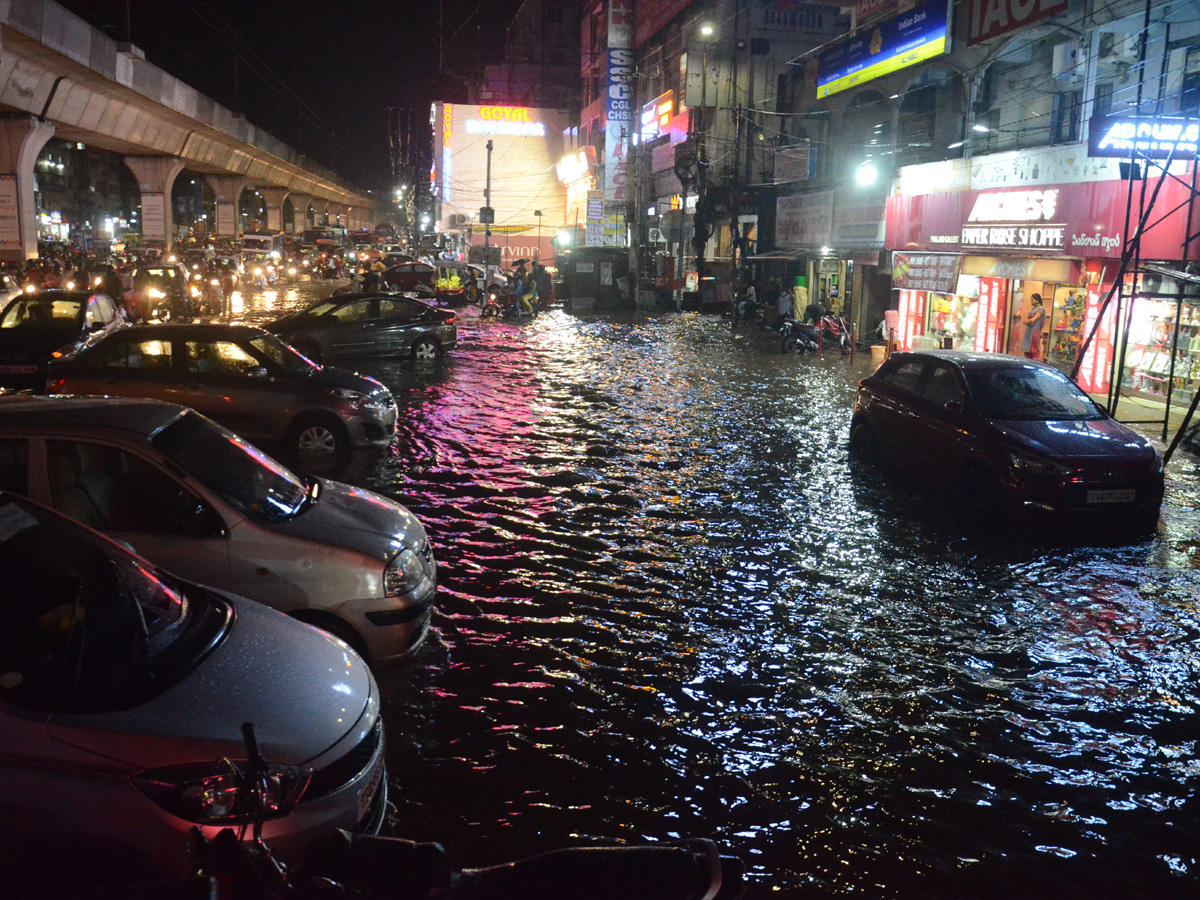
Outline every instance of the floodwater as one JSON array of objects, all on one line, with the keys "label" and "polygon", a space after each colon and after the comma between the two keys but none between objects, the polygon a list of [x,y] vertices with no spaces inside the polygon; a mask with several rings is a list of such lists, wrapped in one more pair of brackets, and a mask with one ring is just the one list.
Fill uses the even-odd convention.
[{"label": "floodwater", "polygon": [[[393,388],[401,410],[397,440],[381,457],[354,459],[341,477],[398,498],[425,522],[441,568],[435,632],[411,664],[380,673],[390,750],[391,834],[443,842],[461,865],[480,865],[567,845],[710,837],[745,860],[752,896],[956,898],[1002,896],[1195,897],[1200,886],[1200,717],[1200,503],[1195,460],[1178,455],[1168,469],[1167,503],[1157,537],[1133,543],[1083,543],[1049,529],[1010,537],[980,532],[952,502],[846,457],[847,427],[856,387],[870,361],[783,357],[770,334],[694,313],[580,318],[555,310],[531,322],[479,322],[470,307],[459,315],[460,348],[436,364],[359,365]],[[244,310],[251,321],[292,304],[250,299]]]}]

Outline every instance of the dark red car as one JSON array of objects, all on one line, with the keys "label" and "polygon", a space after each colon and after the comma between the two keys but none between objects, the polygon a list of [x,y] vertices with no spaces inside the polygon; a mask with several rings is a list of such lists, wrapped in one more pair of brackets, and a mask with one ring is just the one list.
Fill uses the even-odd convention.
[{"label": "dark red car", "polygon": [[433,294],[436,287],[437,270],[432,266],[423,262],[416,261],[403,263],[391,267],[381,273],[383,280],[391,289],[402,292],[413,292]]},{"label": "dark red car", "polygon": [[1143,532],[1156,526],[1163,495],[1163,459],[1149,441],[1111,418],[1068,378],[1053,367],[1021,357],[956,351],[896,352],[876,372],[861,382],[849,433],[851,449],[862,456],[886,458],[958,495],[964,505],[984,516],[1038,513],[1081,519],[1114,519]]}]

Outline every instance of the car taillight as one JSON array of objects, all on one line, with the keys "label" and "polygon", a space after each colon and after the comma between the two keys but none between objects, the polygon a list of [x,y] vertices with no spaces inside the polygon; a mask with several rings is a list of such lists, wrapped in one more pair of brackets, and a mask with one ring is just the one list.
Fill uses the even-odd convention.
[{"label": "car taillight", "polygon": [[56,379],[52,379],[48,384],[48,392],[52,394],[59,393],[65,384],[65,378],[58,378]]},{"label": "car taillight", "polygon": [[444,320],[446,324],[454,324],[456,321],[456,315],[450,313]]}]

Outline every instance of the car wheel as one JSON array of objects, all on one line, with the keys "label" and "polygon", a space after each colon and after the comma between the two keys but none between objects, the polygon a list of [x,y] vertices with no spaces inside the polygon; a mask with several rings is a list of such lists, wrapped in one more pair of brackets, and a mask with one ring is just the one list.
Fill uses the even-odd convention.
[{"label": "car wheel", "polygon": [[875,437],[871,428],[865,421],[856,420],[851,423],[849,448],[854,455],[866,461],[874,461],[878,454]]},{"label": "car wheel", "polygon": [[349,438],[345,425],[338,419],[331,415],[316,414],[302,417],[293,425],[288,443],[290,449],[298,456],[324,458],[344,458],[349,452]]},{"label": "car wheel", "polygon": [[435,360],[440,356],[441,350],[437,341],[428,337],[417,339],[412,348],[412,358],[417,361]]}]

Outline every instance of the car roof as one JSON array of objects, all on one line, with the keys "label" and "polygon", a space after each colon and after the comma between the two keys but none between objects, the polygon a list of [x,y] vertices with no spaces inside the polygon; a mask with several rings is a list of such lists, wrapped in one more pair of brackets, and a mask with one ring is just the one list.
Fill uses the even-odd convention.
[{"label": "car roof", "polygon": [[989,368],[1002,368],[1024,366],[1033,366],[1059,371],[1052,366],[1026,357],[966,350],[921,350],[919,351],[898,351],[893,353],[889,359],[898,363],[907,360],[923,360],[927,359],[940,360],[956,366],[965,371]]},{"label": "car roof", "polygon": [[58,397],[11,394],[0,396],[0,428],[50,426],[62,425],[111,428],[125,430],[148,437],[179,416],[186,408],[179,405],[155,400],[136,398]]},{"label": "car roof", "polygon": [[221,338],[232,339],[242,339],[260,337],[269,335],[266,331],[256,326],[216,323],[149,323],[131,325],[113,333],[115,335],[126,335],[132,337],[148,337],[166,340],[209,339]]},{"label": "car roof", "polygon": [[31,292],[26,292],[25,296],[32,299],[75,300],[83,302],[100,292],[88,290],[70,289],[41,289]]}]

